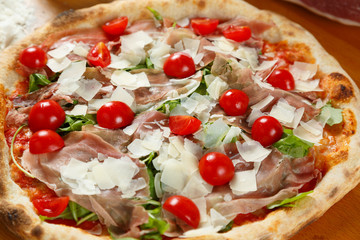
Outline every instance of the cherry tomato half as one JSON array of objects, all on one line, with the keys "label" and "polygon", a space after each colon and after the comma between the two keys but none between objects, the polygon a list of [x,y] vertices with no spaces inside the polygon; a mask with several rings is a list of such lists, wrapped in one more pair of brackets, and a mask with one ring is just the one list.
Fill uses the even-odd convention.
[{"label": "cherry tomato half", "polygon": [[251,30],[249,27],[245,26],[230,26],[225,30],[223,31],[223,35],[227,38],[233,40],[237,42],[242,42],[247,40],[250,39],[251,35]]},{"label": "cherry tomato half", "polygon": [[102,25],[102,29],[107,33],[111,35],[121,35],[125,30],[127,26],[128,22],[128,17],[124,16],[123,17],[117,18],[105,23],[106,24]]},{"label": "cherry tomato half", "polygon": [[134,118],[134,113],[129,106],[122,102],[118,101],[112,101],[105,104],[98,110],[97,115],[97,121],[99,125],[100,126],[104,128],[113,129],[121,128],[127,126],[131,124]]},{"label": "cherry tomato half", "polygon": [[44,130],[37,131],[36,133],[32,135],[29,141],[29,147],[30,153],[35,154],[39,154],[53,152],[59,150],[64,147],[64,141],[59,134],[58,134],[54,131],[48,129],[44,129]]},{"label": "cherry tomato half", "polygon": [[211,152],[206,154],[200,159],[199,164],[199,170],[200,174],[205,181],[211,185],[216,186],[223,185],[231,181],[234,176],[235,170],[234,166],[230,158],[222,153],[216,152]]},{"label": "cherry tomato half", "polygon": [[185,115],[180,115],[176,116],[170,116],[169,119],[169,127],[172,133],[179,135],[186,135],[191,134],[195,132],[199,129],[201,125],[201,121],[194,117]]},{"label": "cherry tomato half", "polygon": [[41,199],[36,199],[32,201],[32,202],[34,206],[37,210],[39,214],[48,217],[56,217],[59,215],[65,210],[67,206],[69,201],[69,196],[64,196],[66,197],[47,198]]},{"label": "cherry tomato half", "polygon": [[42,129],[50,129],[55,131],[58,128],[62,125],[65,120],[65,113],[64,111],[58,103],[52,100],[42,100],[37,103],[31,108],[28,121],[31,131],[35,132]]},{"label": "cherry tomato half", "polygon": [[170,212],[176,216],[177,217],[186,222],[186,223],[194,228],[197,228],[199,224],[200,220],[200,214],[199,210],[195,204],[192,200],[186,197],[179,195],[174,195],[176,196],[169,197],[165,202],[163,205],[163,209]]},{"label": "cherry tomato half", "polygon": [[46,53],[44,50],[37,46],[32,46],[27,48],[22,51],[19,57],[19,61],[24,65],[27,67],[32,68],[41,68],[45,66],[47,62],[47,58]]},{"label": "cherry tomato half", "polygon": [[246,93],[240,90],[234,89],[230,89],[223,93],[219,100],[220,105],[224,110],[226,114],[232,116],[236,116],[244,114],[246,112],[249,102],[249,98]]},{"label": "cherry tomato half", "polygon": [[108,66],[111,62],[111,57],[110,52],[106,46],[105,43],[101,42],[100,42],[91,48],[87,56],[87,59],[91,65],[96,66],[98,66],[104,68]]},{"label": "cherry tomato half", "polygon": [[195,68],[195,64],[192,58],[192,57],[185,53],[181,52],[177,52],[175,53],[170,55],[166,60],[163,67],[164,71],[166,75],[178,78],[185,78],[190,76],[194,74],[196,70]]},{"label": "cherry tomato half", "polygon": [[281,139],[283,133],[283,129],[279,121],[273,117],[269,116],[262,116],[255,120],[251,130],[252,137],[254,140],[259,142],[265,147],[269,146]]},{"label": "cherry tomato half", "polygon": [[216,19],[200,18],[196,18],[191,20],[191,27],[192,27],[194,32],[199,35],[207,35],[212,33],[216,30],[220,20]]},{"label": "cherry tomato half", "polygon": [[284,69],[277,69],[273,71],[267,80],[267,82],[271,84],[274,88],[275,87],[288,91],[294,90],[295,86],[295,82],[293,77],[291,73],[288,70]]}]

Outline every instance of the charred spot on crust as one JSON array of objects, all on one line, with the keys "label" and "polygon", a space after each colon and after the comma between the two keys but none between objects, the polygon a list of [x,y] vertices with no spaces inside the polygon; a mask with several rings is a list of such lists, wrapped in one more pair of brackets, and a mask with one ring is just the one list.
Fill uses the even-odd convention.
[{"label": "charred spot on crust", "polygon": [[336,102],[349,102],[354,96],[354,92],[353,87],[351,83],[347,77],[342,74],[337,72],[334,72],[324,77],[321,81],[322,89],[324,89],[329,95],[331,100],[334,100],[336,104]]},{"label": "charred spot on crust", "polygon": [[333,198],[336,194],[338,192],[338,188],[336,187],[332,189],[328,196],[328,198]]},{"label": "charred spot on crust", "polygon": [[0,216],[3,218],[1,218],[5,223],[6,225],[11,226],[18,227],[16,228],[26,225],[30,225],[32,221],[31,220],[30,218],[22,208],[8,205],[7,206],[5,205],[0,211]]},{"label": "charred spot on crust", "polygon": [[87,14],[86,15],[79,11],[75,11],[72,9],[65,11],[56,16],[52,24],[53,27],[61,27],[65,25],[66,24],[72,24],[80,20],[84,20],[88,14],[89,15],[93,16],[94,15],[101,16],[103,12],[103,10],[102,8],[98,8],[96,13],[91,12],[87,12]]},{"label": "charred spot on crust", "polygon": [[197,4],[199,9],[203,9],[206,5],[206,4],[205,0],[200,0]]},{"label": "charred spot on crust", "polygon": [[346,169],[343,169],[343,173],[346,178],[348,178],[350,176],[350,172]]},{"label": "charred spot on crust", "polygon": [[345,79],[345,78],[341,73],[333,72],[335,73],[331,73],[330,76],[334,80],[340,81]]},{"label": "charred spot on crust", "polygon": [[40,238],[43,234],[44,233],[42,227],[41,229],[40,225],[38,225],[31,230],[31,235],[35,237],[40,239]]}]

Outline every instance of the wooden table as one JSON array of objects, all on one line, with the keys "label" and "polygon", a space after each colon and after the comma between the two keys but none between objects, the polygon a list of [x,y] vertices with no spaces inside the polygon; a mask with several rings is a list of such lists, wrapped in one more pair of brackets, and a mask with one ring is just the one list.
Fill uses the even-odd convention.
[{"label": "wooden table", "polygon": [[[285,16],[301,25],[311,32],[320,42],[328,52],[336,58],[342,66],[360,87],[360,27],[346,26],[316,15],[298,6],[278,0],[246,0],[251,4],[261,9],[265,9],[273,11]],[[294,236],[291,240],[360,240],[360,186],[358,186],[336,204],[321,218]],[[36,5],[40,6],[41,11],[46,12],[46,16],[41,20],[43,21],[54,15],[63,11],[66,7],[49,0],[30,0]],[[0,240],[19,240],[16,236],[10,232],[0,223]]]}]

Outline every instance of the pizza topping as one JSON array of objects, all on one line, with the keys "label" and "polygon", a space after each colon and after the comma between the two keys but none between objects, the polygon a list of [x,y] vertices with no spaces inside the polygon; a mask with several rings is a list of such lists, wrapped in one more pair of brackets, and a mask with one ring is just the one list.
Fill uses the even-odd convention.
[{"label": "pizza topping", "polygon": [[218,23],[219,25],[219,20],[217,19],[199,18],[194,18],[196,19],[191,19],[191,26],[194,32],[199,35],[205,35],[212,34],[216,30]]},{"label": "pizza topping", "polygon": [[199,224],[200,220],[200,213],[197,207],[194,203],[194,202],[187,198],[183,196],[177,195],[178,196],[173,196],[167,199],[163,205],[163,207],[165,210],[170,212],[181,219],[194,228],[197,228]]},{"label": "pizza topping", "polygon": [[185,115],[185,116],[178,115],[176,116],[170,116],[169,121],[169,126],[172,133],[179,135],[187,135],[192,134],[197,131],[200,127],[201,125],[201,121],[191,116],[189,116]]},{"label": "pizza topping", "polygon": [[32,46],[27,48],[22,51],[19,57],[19,61],[25,66],[31,68],[39,69],[45,66],[47,61],[47,58],[46,53],[44,50],[37,46]]},{"label": "pizza topping", "polygon": [[56,217],[62,213],[66,208],[69,202],[69,198],[67,195],[66,197],[50,198],[40,199],[36,199],[32,201],[32,202],[34,206],[37,210],[39,214],[48,217]]},{"label": "pizza topping", "polygon": [[29,89],[28,91],[29,93],[37,90],[41,87],[38,86],[45,86],[51,83],[51,81],[47,79],[48,78],[44,75],[36,73],[29,75]]},{"label": "pizza topping", "polygon": [[319,144],[320,141],[323,137],[323,129],[322,125],[318,122],[316,120],[312,119],[311,121],[305,122],[301,121],[299,127],[295,128],[293,132],[295,136],[301,139],[312,143]]},{"label": "pizza topping", "polygon": [[245,26],[230,26],[222,32],[225,37],[229,39],[233,40],[237,42],[242,42],[247,40],[250,39],[251,35],[251,30],[249,27]]},{"label": "pizza topping", "polygon": [[195,64],[192,58],[187,54],[179,52],[173,54],[168,57],[164,64],[164,72],[169,76],[175,77],[178,78],[185,78],[190,76],[194,74],[196,70],[195,69]]},{"label": "pizza topping", "polygon": [[321,113],[319,116],[319,121],[322,122],[323,122],[323,126],[326,124],[330,125],[328,126],[333,126],[334,124],[338,124],[342,122],[343,120],[342,113],[342,109],[337,109],[332,107],[331,104],[327,104],[321,108]]},{"label": "pizza topping", "polygon": [[262,116],[255,121],[252,127],[251,133],[253,139],[259,142],[265,147],[269,146],[278,141],[281,137],[283,133],[283,129],[281,125],[278,120],[270,116]]},{"label": "pizza topping", "polygon": [[65,113],[64,111],[58,103],[52,100],[42,100],[34,105],[31,109],[28,120],[30,129],[34,132],[35,132],[42,129],[46,129],[55,130],[60,127],[63,123],[65,119]]},{"label": "pizza topping", "polygon": [[284,69],[278,69],[274,71],[273,71],[267,80],[267,82],[271,84],[272,86],[288,91],[292,90],[295,88],[295,84],[294,79],[290,72]]},{"label": "pizza topping", "polygon": [[87,59],[91,65],[96,66],[98,66],[104,68],[108,66],[111,62],[111,59],[110,52],[106,46],[105,43],[101,42],[100,42],[91,48],[87,56]]},{"label": "pizza topping", "polygon": [[199,171],[203,179],[208,183],[214,186],[223,185],[231,181],[234,176],[234,166],[230,158],[223,154],[218,152],[210,152],[205,155],[200,159],[199,164]]},{"label": "pizza topping", "polygon": [[110,101],[112,102],[105,103],[97,112],[97,121],[100,126],[106,128],[111,129],[115,129],[124,127],[130,125],[134,118],[134,114],[133,112],[125,103],[117,101]]},{"label": "pizza topping", "polygon": [[48,129],[46,129],[38,131],[31,136],[29,143],[29,149],[32,154],[39,154],[52,152],[57,151],[64,147],[64,141],[61,137],[60,135],[53,131]]},{"label": "pizza topping", "polygon": [[292,203],[294,202],[305,197],[310,194],[314,192],[312,191],[307,191],[309,192],[304,192],[300,193],[293,197],[285,199],[281,201],[280,200],[268,205],[267,206],[268,209],[273,209],[279,207],[292,207],[296,206]]},{"label": "pizza topping", "polygon": [[231,89],[223,93],[223,94],[219,100],[219,105],[223,108],[227,115],[235,116],[239,115],[243,115],[246,111],[248,106],[249,100],[248,96],[243,92],[240,90],[235,89]]},{"label": "pizza topping", "polygon": [[107,33],[113,35],[121,35],[125,30],[127,26],[128,22],[128,17],[124,16],[123,17],[117,18],[105,23],[106,24],[102,25],[102,29]]}]

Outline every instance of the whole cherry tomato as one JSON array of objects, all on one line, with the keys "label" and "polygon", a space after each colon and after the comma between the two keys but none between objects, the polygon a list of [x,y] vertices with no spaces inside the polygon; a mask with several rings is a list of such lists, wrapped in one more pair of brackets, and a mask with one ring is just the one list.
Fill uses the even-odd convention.
[{"label": "whole cherry tomato", "polygon": [[220,20],[216,19],[200,18],[196,18],[191,20],[191,25],[193,29],[194,32],[199,35],[207,35],[212,33],[216,30]]},{"label": "whole cherry tomato", "polygon": [[177,52],[175,53],[170,55],[166,60],[163,67],[164,71],[166,75],[178,78],[185,78],[190,76],[194,74],[196,70],[195,68],[195,64],[192,58],[192,57],[185,53],[181,52]]},{"label": "whole cherry tomato", "polygon": [[125,30],[127,26],[128,22],[128,17],[124,16],[123,17],[117,18],[105,23],[106,24],[102,25],[102,29],[107,33],[111,35],[121,35]]},{"label": "whole cherry tomato", "polygon": [[63,197],[50,198],[36,199],[32,201],[32,202],[34,206],[37,210],[39,214],[48,217],[56,217],[62,213],[66,208],[69,202],[69,198],[70,197],[67,196]]},{"label": "whole cherry tomato", "polygon": [[46,53],[44,50],[37,46],[32,46],[27,48],[22,51],[19,57],[19,61],[24,65],[27,67],[32,68],[41,68],[45,66],[47,62],[47,58]]},{"label": "whole cherry tomato", "polygon": [[284,69],[277,69],[273,71],[267,80],[267,82],[271,84],[274,88],[275,87],[288,91],[294,90],[295,86],[295,82],[293,77],[291,73],[288,70]]},{"label": "whole cherry tomato", "polygon": [[245,26],[231,26],[229,27],[223,31],[223,35],[227,38],[233,40],[237,42],[242,42],[247,40],[250,39],[251,35],[251,30],[249,27]]},{"label": "whole cherry tomato", "polygon": [[210,184],[214,186],[223,185],[231,181],[234,176],[235,170],[233,163],[229,157],[221,153],[217,152],[211,152],[206,154],[200,159],[199,164],[199,170],[200,174],[205,181]]},{"label": "whole cherry tomato", "polygon": [[97,121],[99,125],[100,126],[104,128],[113,129],[121,128],[131,124],[134,118],[134,113],[129,106],[122,102],[118,101],[112,101],[105,104],[98,110],[97,115]]},{"label": "whole cherry tomato", "polygon": [[232,116],[236,116],[244,114],[246,112],[249,102],[249,98],[246,93],[240,90],[234,89],[230,89],[223,93],[219,100],[220,105],[224,110],[226,114]]},{"label": "whole cherry tomato", "polygon": [[180,115],[176,116],[170,116],[169,119],[169,127],[172,133],[179,135],[186,135],[191,134],[195,132],[199,129],[201,125],[201,121],[194,117],[185,115]]},{"label": "whole cherry tomato", "polygon": [[29,141],[29,147],[30,153],[35,154],[39,154],[53,152],[59,150],[64,147],[64,141],[59,134],[58,134],[54,131],[48,129],[44,129],[44,130],[37,131],[36,133],[32,135]]},{"label": "whole cherry tomato", "polygon": [[265,147],[269,146],[281,139],[283,133],[283,129],[279,121],[273,117],[269,116],[262,116],[255,120],[252,127],[251,131],[252,137],[254,140],[259,142]]},{"label": "whole cherry tomato", "polygon": [[174,195],[176,196],[169,197],[165,202],[163,205],[163,209],[170,212],[180,219],[186,222],[186,223],[194,228],[197,228],[199,224],[200,220],[200,214],[199,210],[195,204],[192,200],[186,197],[179,195]]},{"label": "whole cherry tomato", "polygon": [[58,103],[52,100],[42,100],[37,103],[31,108],[28,121],[31,131],[35,132],[42,129],[50,129],[55,131],[58,128],[62,125],[65,120],[65,113],[64,111]]},{"label": "whole cherry tomato", "polygon": [[110,52],[106,46],[105,43],[101,42],[100,42],[91,48],[87,56],[87,59],[91,65],[96,66],[98,66],[104,68],[108,66],[111,62],[111,57]]}]

